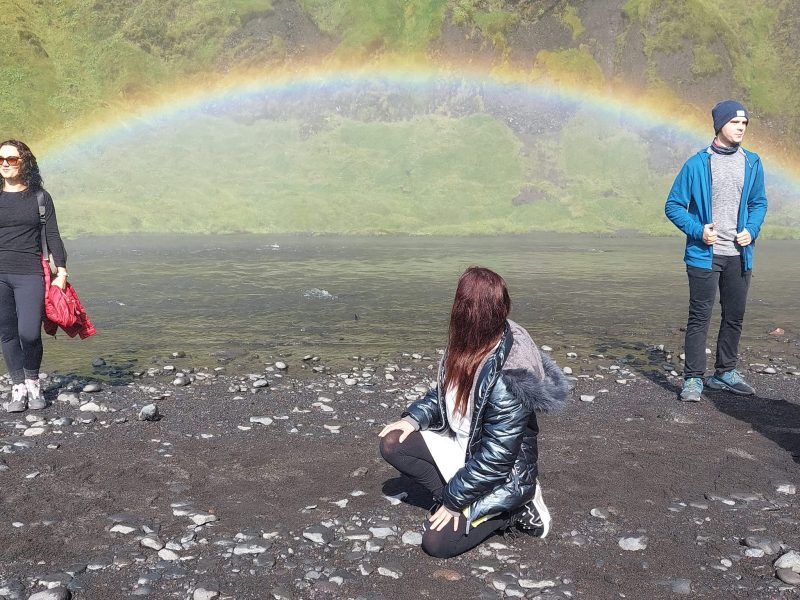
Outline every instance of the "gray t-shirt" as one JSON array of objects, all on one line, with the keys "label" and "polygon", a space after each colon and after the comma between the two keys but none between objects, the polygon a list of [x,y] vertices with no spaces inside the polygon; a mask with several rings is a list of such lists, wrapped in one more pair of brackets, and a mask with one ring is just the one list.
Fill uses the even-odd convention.
[{"label": "gray t-shirt", "polygon": [[735,242],[738,214],[744,182],[745,158],[744,151],[740,148],[735,154],[727,155],[718,154],[709,149],[712,180],[712,217],[718,237],[713,249],[714,254],[725,256],[735,256],[740,254],[740,248]]}]

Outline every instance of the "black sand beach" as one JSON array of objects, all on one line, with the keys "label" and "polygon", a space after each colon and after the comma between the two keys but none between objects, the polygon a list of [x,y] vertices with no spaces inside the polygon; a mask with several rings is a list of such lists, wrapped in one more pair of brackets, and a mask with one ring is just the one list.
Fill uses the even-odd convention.
[{"label": "black sand beach", "polygon": [[[325,361],[295,356],[264,358],[262,372],[240,372],[235,364],[194,366],[189,356],[130,374],[130,384],[96,384],[100,391],[83,392],[87,381],[50,375],[47,410],[0,417],[2,516],[0,520],[0,597],[116,599],[137,596],[156,598],[590,598],[795,598],[800,591],[776,577],[775,560],[799,548],[797,483],[800,465],[799,341],[785,338],[744,355],[739,366],[758,389],[755,398],[708,392],[702,403],[688,404],[677,401],[678,381],[666,369],[680,369],[678,358],[652,347],[646,361],[598,355],[567,358],[567,349],[552,349],[560,365],[572,368],[575,386],[567,411],[540,419],[541,480],[554,525],[547,539],[497,537],[461,557],[445,561],[428,558],[418,547],[420,525],[430,501],[419,488],[400,500],[406,484],[377,453],[377,432],[428,384],[439,354],[398,355],[396,362],[353,357],[351,370],[326,368]],[[163,417],[157,421],[139,421],[140,408],[155,401]],[[781,348],[782,358],[769,362],[769,345]],[[781,572],[786,580],[797,579],[797,568]]]}]

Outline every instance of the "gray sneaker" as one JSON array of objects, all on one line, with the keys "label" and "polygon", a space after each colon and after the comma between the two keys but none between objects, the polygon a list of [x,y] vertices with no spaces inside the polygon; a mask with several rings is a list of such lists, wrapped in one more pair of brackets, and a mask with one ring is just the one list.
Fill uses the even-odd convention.
[{"label": "gray sneaker", "polygon": [[736,369],[731,370],[723,373],[717,373],[706,381],[706,385],[711,389],[728,391],[735,394],[742,395],[754,395],[754,388],[748,384]]},{"label": "gray sneaker", "polygon": [[701,399],[701,395],[703,391],[703,382],[702,378],[696,377],[690,377],[685,380],[680,396],[680,400],[687,402],[699,402]]},{"label": "gray sneaker", "polygon": [[39,379],[25,379],[25,386],[27,391],[28,401],[28,408],[31,410],[40,410],[46,408],[47,404],[42,393]]},{"label": "gray sneaker", "polygon": [[12,413],[24,412],[28,406],[28,402],[27,389],[24,383],[23,383],[13,385],[11,395],[11,399],[6,406],[7,412]]}]

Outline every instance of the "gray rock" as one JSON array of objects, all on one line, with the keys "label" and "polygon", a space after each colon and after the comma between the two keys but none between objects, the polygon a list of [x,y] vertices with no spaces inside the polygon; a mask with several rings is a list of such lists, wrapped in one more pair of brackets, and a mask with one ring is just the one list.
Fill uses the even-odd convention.
[{"label": "gray rock", "polygon": [[94,393],[102,391],[102,386],[98,383],[89,383],[83,387],[82,391],[86,393]]},{"label": "gray rock", "polygon": [[266,416],[252,416],[249,418],[249,422],[254,423],[265,425],[269,425],[273,423],[273,418]]},{"label": "gray rock", "polygon": [[208,513],[196,513],[191,516],[192,521],[197,525],[203,525],[207,524],[211,522],[217,521],[216,515]]},{"label": "gray rock", "polygon": [[257,388],[255,389],[267,387],[270,383],[265,379],[259,379],[252,383],[253,388]]},{"label": "gray rock", "polygon": [[70,600],[71,594],[69,590],[61,586],[34,593],[27,600]]},{"label": "gray rock", "polygon": [[397,533],[395,528],[391,527],[370,527],[369,530],[375,538],[380,539],[384,539],[391,536],[395,536]]},{"label": "gray rock", "polygon": [[326,545],[333,541],[334,537],[333,533],[330,529],[320,525],[307,528],[303,532],[303,537],[319,545]]},{"label": "gray rock", "polygon": [[751,535],[745,538],[744,541],[745,545],[751,548],[761,549],[765,554],[770,555],[777,554],[782,550],[782,545],[780,541],[773,540],[762,536]]},{"label": "gray rock", "polygon": [[69,403],[73,405],[79,402],[79,395],[75,392],[69,391],[59,393],[57,397],[57,401],[62,402]]},{"label": "gray rock", "polygon": [[24,591],[24,587],[21,582],[15,579],[9,579],[0,583],[0,597],[4,598],[4,600],[18,600],[23,598]]},{"label": "gray rock", "polygon": [[622,538],[618,541],[618,545],[624,550],[629,551],[640,551],[647,548],[648,538],[647,536],[639,536],[637,537],[628,537]]},{"label": "gray rock", "polygon": [[137,418],[141,421],[156,421],[161,420],[162,416],[159,411],[158,407],[154,402],[143,407],[140,411]]},{"label": "gray rock", "polygon": [[181,387],[189,385],[191,382],[189,378],[181,376],[178,377],[177,377],[173,380],[172,384],[176,386]]},{"label": "gray rock", "polygon": [[241,555],[253,555],[260,554],[266,551],[267,547],[256,544],[240,544],[235,546],[233,550],[233,554],[238,556]]},{"label": "gray rock", "polygon": [[691,580],[687,579],[676,579],[671,582],[671,588],[673,593],[680,595],[692,595]]},{"label": "gray rock", "polygon": [[392,566],[379,566],[378,569],[378,574],[395,579],[398,579],[403,576],[403,571],[396,567]]},{"label": "gray rock", "polygon": [[792,550],[783,555],[774,562],[774,567],[777,569],[790,569],[796,573],[800,573],[800,554],[796,551]]},{"label": "gray rock", "polygon": [[176,561],[180,559],[180,555],[174,551],[167,548],[163,548],[158,551],[158,556],[161,560],[168,561]]},{"label": "gray rock", "polygon": [[422,542],[422,536],[419,532],[413,531],[407,531],[403,533],[401,540],[405,544],[419,546]]},{"label": "gray rock", "polygon": [[800,573],[796,572],[791,569],[782,568],[776,570],[776,576],[782,581],[787,584],[796,586],[800,584]]},{"label": "gray rock", "polygon": [[154,535],[150,535],[143,537],[140,541],[140,546],[144,547],[158,551],[164,548],[164,542]]}]

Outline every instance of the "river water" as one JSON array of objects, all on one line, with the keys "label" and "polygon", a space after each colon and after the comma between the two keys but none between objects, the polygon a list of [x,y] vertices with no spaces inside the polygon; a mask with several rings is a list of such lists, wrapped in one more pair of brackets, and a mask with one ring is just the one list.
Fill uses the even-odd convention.
[{"label": "river water", "polygon": [[[682,238],[613,238],[579,235],[534,234],[519,236],[477,237],[372,237],[245,235],[160,237],[86,238],[68,241],[71,278],[100,333],[85,341],[46,338],[44,368],[88,374],[93,358],[102,357],[112,364],[132,363],[144,367],[171,360],[172,352],[186,352],[188,364],[214,366],[222,355],[255,367],[281,355],[296,364],[305,353],[319,355],[328,365],[348,361],[353,355],[395,357],[401,352],[431,352],[444,346],[448,316],[457,278],[468,265],[484,265],[506,277],[512,300],[512,318],[529,328],[535,340],[561,351],[598,352],[611,356],[641,355],[649,344],[663,344],[680,351],[688,301]],[[742,344],[764,346],[778,344],[767,332],[778,326],[796,334],[800,312],[800,241],[759,241]],[[711,343],[717,325],[712,324]]]}]

